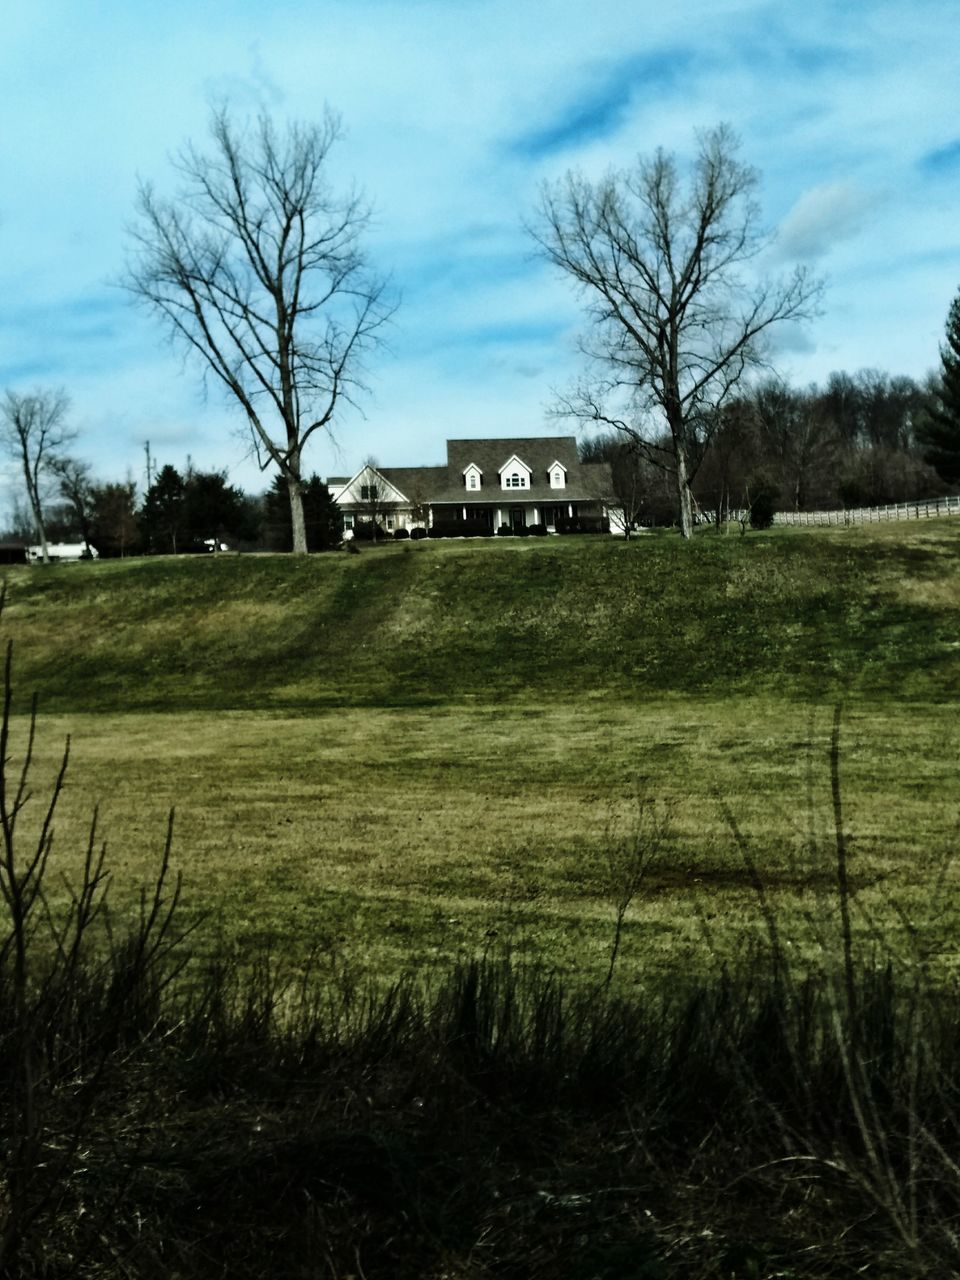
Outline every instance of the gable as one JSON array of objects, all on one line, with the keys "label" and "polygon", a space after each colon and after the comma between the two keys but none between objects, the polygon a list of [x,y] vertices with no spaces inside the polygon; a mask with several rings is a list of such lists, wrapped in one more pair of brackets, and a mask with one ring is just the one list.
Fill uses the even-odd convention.
[{"label": "gable", "polygon": [[408,505],[409,500],[403,492],[384,475],[382,471],[369,465],[365,465],[339,489],[332,492],[333,500],[339,504],[359,504],[371,500],[371,487],[376,486],[376,501],[383,503]]}]

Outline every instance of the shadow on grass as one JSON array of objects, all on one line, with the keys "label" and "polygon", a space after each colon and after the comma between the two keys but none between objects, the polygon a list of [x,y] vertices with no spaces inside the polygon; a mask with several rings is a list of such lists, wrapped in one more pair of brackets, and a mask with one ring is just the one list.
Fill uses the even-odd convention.
[{"label": "shadow on grass", "polygon": [[[731,831],[767,921],[766,943],[719,964],[711,978],[675,976],[628,997],[563,982],[544,967],[487,953],[440,972],[377,986],[324,950],[296,971],[267,948],[241,961],[221,949],[197,960],[180,918],[180,885],[170,872],[170,832],[156,878],[133,921],[110,919],[108,866],[93,822],[74,885],[60,908],[47,891],[56,812],[68,755],[48,800],[32,800],[29,783],[35,720],[19,765],[11,760],[9,649],[0,742],[0,1073],[0,1273],[9,1277],[333,1277],[392,1280],[493,1276],[595,1280],[881,1275],[943,1277],[958,1273],[960,1208],[960,1002],[931,979],[922,957],[857,953],[849,920],[855,897],[842,818],[838,719],[831,749],[837,919],[822,921],[820,959],[799,969],[783,939],[752,853],[731,818]],[[32,802],[43,806],[35,840],[23,836],[22,814]]]}]

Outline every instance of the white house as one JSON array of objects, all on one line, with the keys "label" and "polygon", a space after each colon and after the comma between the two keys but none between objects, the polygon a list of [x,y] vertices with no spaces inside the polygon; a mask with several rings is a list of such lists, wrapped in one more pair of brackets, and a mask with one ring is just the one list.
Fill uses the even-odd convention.
[{"label": "white house", "polygon": [[464,533],[496,533],[503,525],[515,530],[524,526],[543,525],[549,531],[619,523],[608,463],[580,463],[574,436],[448,440],[446,466],[400,468],[365,465],[352,477],[328,477],[327,486],[343,513],[345,536],[350,537],[358,521],[374,521],[389,532],[402,528],[462,527]]}]

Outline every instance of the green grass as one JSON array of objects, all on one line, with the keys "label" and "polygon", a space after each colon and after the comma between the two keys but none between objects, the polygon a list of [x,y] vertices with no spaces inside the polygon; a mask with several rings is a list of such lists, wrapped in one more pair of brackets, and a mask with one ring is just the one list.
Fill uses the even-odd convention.
[{"label": "green grass", "polygon": [[[620,967],[629,979],[675,966],[681,957],[698,972],[713,965],[703,934],[724,954],[761,924],[751,877],[724,817],[726,805],[746,835],[787,927],[812,944],[803,913],[833,895],[827,758],[828,716],[815,706],[745,698],[604,707],[585,715],[582,705],[323,711],[293,718],[257,713],[56,717],[44,721],[42,760],[49,773],[62,734],[74,733],[74,761],[58,827],[63,856],[80,845],[92,797],[101,797],[101,821],[121,885],[148,879],[169,807],[177,807],[176,861],[185,871],[189,910],[211,912],[230,939],[249,951],[267,943],[303,953],[315,945],[383,975],[503,947],[593,981],[603,976],[614,914],[604,876],[604,851],[633,828],[638,787],[673,806],[672,837],[664,857],[650,870],[630,914]],[[925,945],[950,966],[957,923],[952,898],[932,904],[929,892],[953,838],[960,795],[955,775],[956,737],[952,707],[911,705],[850,712],[845,723],[843,775],[853,878],[860,908],[900,933],[894,905],[923,924]]]},{"label": "green grass", "polygon": [[605,539],[504,540],[393,545],[350,556],[163,559],[10,570],[7,624],[17,643],[21,689],[40,688],[47,710],[304,710],[327,706],[434,706],[471,700],[537,700],[547,697],[631,700],[670,693],[686,698],[762,692],[810,701],[886,698],[933,700],[954,697],[960,684],[960,648],[958,644],[960,523],[944,522],[844,530],[779,530],[749,537],[704,535],[687,546],[668,534],[623,543]]},{"label": "green grass", "polygon": [[[15,642],[17,707],[36,689],[42,705],[31,805],[21,814],[18,840],[36,828],[68,733],[73,750],[46,887],[52,912],[68,902],[57,876],[75,877],[95,800],[108,847],[117,940],[159,861],[169,808],[177,807],[174,860],[185,876],[181,923],[212,917],[187,943],[214,965],[191,964],[162,1004],[108,974],[131,954],[115,945],[104,982],[91,967],[22,1034],[0,1034],[15,1111],[17,1069],[46,1053],[36,1185],[64,1169],[24,1253],[46,1274],[75,1274],[74,1242],[87,1248],[91,1276],[147,1270],[280,1272],[385,1275],[525,1275],[706,1277],[954,1274],[956,1258],[955,1096],[958,873],[952,863],[960,798],[956,769],[960,521],[860,530],[790,530],[742,539],[541,540],[365,549],[359,557],[181,559],[10,571],[4,624]],[[611,992],[603,991],[615,923],[607,854],[635,830],[639,795],[670,813],[669,833],[630,905]],[[855,965],[843,970],[829,759],[833,705],[843,701],[841,771]],[[5,778],[13,784],[27,721],[17,718]],[[40,930],[31,960],[48,965]]]},{"label": "green grass", "polygon": [[802,947],[818,947],[807,919],[832,889],[826,751],[832,704],[845,704],[843,778],[860,928],[904,929],[897,912],[932,920],[924,936],[943,966],[951,966],[954,913],[930,895],[954,834],[958,804],[953,696],[960,669],[960,521],[905,526],[699,538],[687,546],[667,534],[631,541],[572,539],[398,545],[345,556],[163,559],[11,571],[5,624],[15,643],[19,703],[36,687],[42,705],[42,758],[49,771],[65,733],[75,736],[70,784],[57,830],[64,860],[81,845],[89,808],[98,799],[121,893],[147,876],[170,807],[177,806],[176,861],[185,871],[189,909],[209,912],[244,951],[269,943],[304,951],[315,945],[383,974],[507,947],[588,979],[603,974],[614,916],[603,868],[605,848],[631,827],[638,786],[673,807],[670,851],[650,872],[628,916],[620,969],[628,982],[686,959],[694,970],[713,964],[706,935],[721,955],[760,923],[750,875],[724,816],[725,805],[750,840],[765,881]]}]

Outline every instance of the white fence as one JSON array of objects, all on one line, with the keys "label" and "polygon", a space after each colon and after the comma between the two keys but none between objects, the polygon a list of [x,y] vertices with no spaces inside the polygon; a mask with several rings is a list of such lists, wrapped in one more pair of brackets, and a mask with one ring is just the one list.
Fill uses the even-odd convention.
[{"label": "white fence", "polygon": [[774,514],[774,523],[782,525],[832,526],[921,519],[950,515],[960,515],[960,495],[942,498],[868,508],[853,508],[841,510],[802,512],[781,511]]}]

